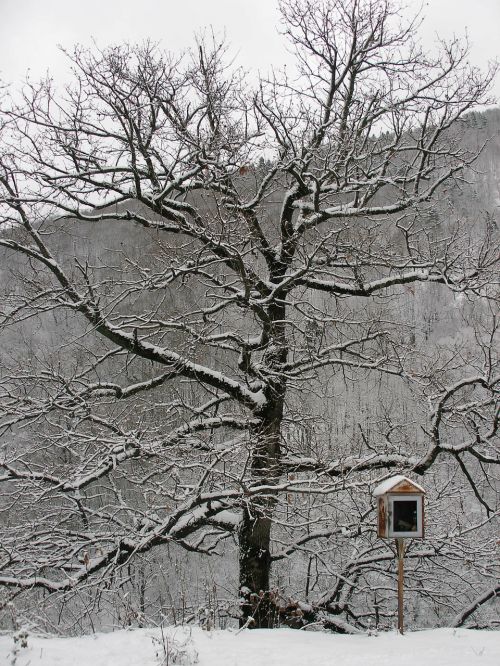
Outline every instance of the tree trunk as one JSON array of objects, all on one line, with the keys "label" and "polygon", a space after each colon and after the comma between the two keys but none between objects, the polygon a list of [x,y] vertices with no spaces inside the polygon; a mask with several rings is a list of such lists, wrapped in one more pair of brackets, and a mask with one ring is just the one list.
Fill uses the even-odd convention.
[{"label": "tree trunk", "polygon": [[[272,493],[249,498],[243,509],[243,514],[239,535],[240,595],[243,601],[241,608],[242,612],[240,624],[258,628],[271,628],[275,626],[277,618],[277,606],[275,602],[275,595],[270,589],[271,557],[270,547],[271,539],[272,517],[276,499]],[[279,462],[280,452],[280,434],[283,411],[283,393],[277,397],[275,385],[272,399],[270,399],[263,415],[263,424],[255,434],[257,443],[254,449],[252,460],[252,476],[255,483],[272,486],[280,476]]]},{"label": "tree trunk", "polygon": [[275,625],[276,615],[276,609],[270,589],[270,581],[271,559],[270,548],[271,526],[272,522],[271,517],[262,513],[262,508],[252,501],[251,506],[245,507],[240,532],[239,544],[240,554],[240,592],[243,602],[241,607],[242,613],[240,624],[258,628],[271,628]]}]

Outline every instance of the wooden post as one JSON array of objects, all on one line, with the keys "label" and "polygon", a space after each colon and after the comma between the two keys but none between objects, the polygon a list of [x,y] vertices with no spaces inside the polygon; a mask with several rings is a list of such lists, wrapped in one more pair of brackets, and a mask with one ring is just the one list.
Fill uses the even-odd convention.
[{"label": "wooden post", "polygon": [[404,627],[403,604],[404,599],[403,594],[404,568],[404,563],[405,541],[403,538],[396,538],[396,548],[398,560],[398,631],[402,636],[404,633]]}]

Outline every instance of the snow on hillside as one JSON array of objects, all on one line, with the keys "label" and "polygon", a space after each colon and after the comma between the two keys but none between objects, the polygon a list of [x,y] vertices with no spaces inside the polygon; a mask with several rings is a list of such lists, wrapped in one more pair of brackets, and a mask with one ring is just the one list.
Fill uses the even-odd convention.
[{"label": "snow on hillside", "polygon": [[0,665],[12,666],[167,666],[196,664],[202,666],[321,666],[448,666],[498,666],[500,662],[500,632],[442,629],[413,632],[400,636],[394,632],[371,636],[367,635],[347,636],[282,629],[271,631],[267,630],[221,631],[206,632],[196,628],[179,628],[164,629],[139,629],[71,638],[27,636],[28,647],[20,647],[20,639],[15,644],[12,635],[0,635]]}]

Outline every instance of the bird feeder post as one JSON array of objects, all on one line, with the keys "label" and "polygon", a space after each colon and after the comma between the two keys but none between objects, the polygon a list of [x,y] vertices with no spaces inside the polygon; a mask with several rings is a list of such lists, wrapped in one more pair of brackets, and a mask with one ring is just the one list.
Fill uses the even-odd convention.
[{"label": "bird feeder post", "polygon": [[404,634],[404,619],[403,610],[404,594],[404,556],[406,548],[406,538],[424,538],[424,497],[425,491],[420,485],[401,475],[397,475],[388,479],[375,488],[374,495],[377,500],[378,516],[378,537],[386,539],[395,538],[396,549],[398,564],[398,630],[400,634]]},{"label": "bird feeder post", "polygon": [[398,631],[402,636],[404,632],[404,590],[404,563],[405,541],[401,538],[396,538],[396,549],[398,560]]}]

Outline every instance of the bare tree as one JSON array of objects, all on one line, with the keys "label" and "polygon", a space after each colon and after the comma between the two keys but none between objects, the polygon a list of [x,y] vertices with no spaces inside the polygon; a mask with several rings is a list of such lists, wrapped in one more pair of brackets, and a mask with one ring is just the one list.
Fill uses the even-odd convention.
[{"label": "bare tree", "polygon": [[[291,622],[323,619],[329,627],[351,631],[368,621],[349,602],[364,576],[382,595],[392,553],[373,540],[372,484],[395,469],[430,477],[438,501],[457,501],[456,488],[470,487],[480,511],[474,529],[490,525],[498,511],[493,470],[498,468],[495,257],[491,233],[479,242],[439,214],[438,205],[478,156],[462,144],[462,118],[485,97],[495,69],[483,75],[467,63],[467,46],[454,39],[434,57],[424,54],[414,39],[417,21],[406,23],[391,0],[282,1],[283,28],[295,55],[296,68],[264,80],[251,92],[241,72],[227,65],[225,47],[214,38],[198,42],[196,49],[176,58],[151,45],[72,52],[75,82],[60,94],[49,81],[25,86],[21,100],[2,104],[0,182],[2,270],[6,281],[0,326],[14,351],[0,355],[0,435],[4,442],[0,466],[5,530],[1,538],[0,583],[14,595],[37,587],[60,594],[89,584],[101,586],[132,559],[170,542],[199,553],[217,552],[223,541],[237,534],[243,623],[273,627],[280,612]],[[474,334],[464,352],[451,342],[431,351],[415,324],[404,319],[420,289],[435,299],[442,291],[473,305]],[[309,605],[279,603],[270,578],[271,566],[296,554],[304,562],[306,599],[330,571],[337,577]],[[453,536],[445,523],[438,539],[408,554],[414,561],[448,555],[469,528],[460,524]],[[356,553],[336,567],[335,551],[348,538]],[[388,403],[402,394],[411,411],[402,414]],[[386,405],[369,396],[383,382]],[[28,324],[41,332],[22,345]],[[349,418],[339,412],[340,395]]]}]

